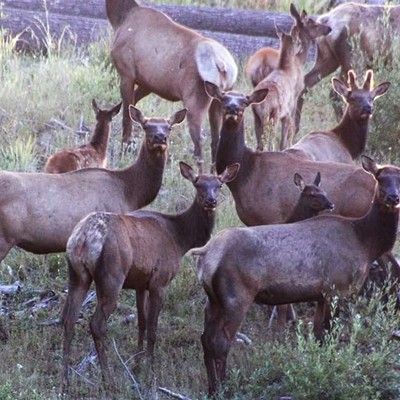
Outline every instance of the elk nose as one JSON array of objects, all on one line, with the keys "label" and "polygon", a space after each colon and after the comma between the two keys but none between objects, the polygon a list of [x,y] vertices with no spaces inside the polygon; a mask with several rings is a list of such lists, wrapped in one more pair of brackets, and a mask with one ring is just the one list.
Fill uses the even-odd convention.
[{"label": "elk nose", "polygon": [[373,112],[373,106],[369,104],[368,104],[363,107],[364,113],[372,114]]},{"label": "elk nose", "polygon": [[386,198],[386,202],[391,205],[394,206],[399,204],[400,200],[398,195],[387,195]]},{"label": "elk nose", "polygon": [[334,210],[334,204],[329,201],[328,200],[327,206],[327,210],[332,211]]},{"label": "elk nose", "polygon": [[207,198],[205,204],[207,208],[215,208],[217,205],[217,200],[214,198]]},{"label": "elk nose", "polygon": [[156,134],[154,138],[157,143],[161,144],[165,144],[166,142],[166,135],[162,133],[157,133],[159,134]]}]

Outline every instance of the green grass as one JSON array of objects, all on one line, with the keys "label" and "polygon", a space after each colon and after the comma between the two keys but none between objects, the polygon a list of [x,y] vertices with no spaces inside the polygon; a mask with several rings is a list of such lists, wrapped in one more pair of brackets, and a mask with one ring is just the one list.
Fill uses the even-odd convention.
[{"label": "green grass", "polygon": [[[305,305],[299,307],[301,320],[296,328],[289,330],[284,342],[274,341],[266,328],[269,312],[266,307],[253,306],[240,330],[254,341],[250,346],[235,342],[228,361],[231,374],[227,387],[237,399],[275,399],[288,394],[295,399],[400,399],[400,349],[397,341],[390,340],[393,331],[399,328],[399,316],[383,306],[380,300],[382,289],[374,289],[370,298],[356,297],[341,314],[325,346],[319,347],[310,333],[311,309]],[[76,129],[82,116],[86,126],[93,127],[95,121],[90,101],[95,97],[100,107],[108,107],[120,101],[118,78],[108,58],[108,41],[102,41],[84,49],[57,45],[48,56],[18,54],[13,50],[14,42],[0,35],[0,169],[16,171],[40,171],[46,158],[60,148],[81,144],[85,139],[61,127],[56,121]],[[61,389],[62,328],[42,326],[41,322],[58,317],[66,296],[67,274],[64,254],[37,256],[14,248],[0,265],[0,283],[22,282],[22,289],[17,295],[3,298],[3,306],[11,312],[12,318],[3,318],[11,337],[7,344],[0,344],[0,399],[27,399],[50,400],[62,398]],[[180,272],[170,287],[159,320],[155,368],[156,384],[195,399],[203,399],[208,388],[199,337],[202,331],[205,294],[196,281],[193,258],[184,257]],[[118,351],[141,383],[145,399],[157,398],[145,389],[153,377],[144,360],[136,355],[137,324],[124,325],[121,321],[128,314],[136,312],[133,292],[123,291],[117,309],[108,322],[110,364],[114,368],[118,391],[114,397],[119,399],[138,398],[131,381],[120,361],[113,345],[114,340]],[[366,153],[376,154],[381,161],[399,164],[399,124],[397,100],[400,89],[400,78],[397,73],[380,68],[374,76],[377,83],[389,79],[393,83],[388,95],[376,101],[376,109]],[[170,161],[166,169],[162,190],[151,207],[168,213],[192,202],[193,188],[179,174],[178,163],[181,159],[194,165],[191,152],[192,145],[186,124],[175,128],[171,140]],[[330,128],[336,123],[329,97],[330,83],[326,78],[309,93],[304,106],[300,136],[318,128]],[[77,376],[73,376],[73,399],[105,399],[98,365],[94,364],[82,373],[90,383]],[[92,303],[84,313],[84,323],[77,325],[73,348],[73,365],[77,365],[87,354],[91,341],[88,329],[88,320],[95,307]],[[230,193],[225,187],[221,196],[215,232],[227,227],[240,225]],[[137,105],[149,116],[168,116],[182,107],[180,103],[171,103],[150,95]],[[128,165],[136,157],[136,153],[125,155],[121,161],[117,156],[121,137],[121,115],[114,121],[110,149],[110,166],[115,167]],[[51,289],[61,301],[52,307],[31,312],[26,302]],[[251,114],[247,111],[247,143],[254,148]],[[241,71],[237,88],[248,94],[251,90]],[[208,127],[205,123],[205,152],[208,164],[210,151]],[[221,1],[214,5],[235,6],[242,4]],[[251,8],[256,7],[255,2],[245,2]],[[158,399],[170,398],[158,392]],[[400,70],[397,63],[393,71]],[[259,2],[261,9],[266,2]]]}]

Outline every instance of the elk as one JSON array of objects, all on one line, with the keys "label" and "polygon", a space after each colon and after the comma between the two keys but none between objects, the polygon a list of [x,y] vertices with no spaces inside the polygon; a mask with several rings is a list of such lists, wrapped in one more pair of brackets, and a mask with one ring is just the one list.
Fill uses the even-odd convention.
[{"label": "elk", "polygon": [[[300,15],[293,2],[290,5],[290,15],[295,19],[295,24],[298,28],[299,35],[299,39],[301,43],[301,49],[296,56],[298,62],[303,65],[306,61],[310,47],[314,40],[318,37],[326,35],[332,30],[329,26],[319,23],[313,18],[308,16],[307,12],[304,9]],[[249,59],[246,64],[245,71],[247,76],[254,87],[274,70],[278,68],[280,51],[270,47],[264,47],[255,52]]]},{"label": "elk", "polygon": [[[293,115],[297,102],[296,92],[297,92],[297,83],[302,80],[297,77],[303,73],[295,61],[295,56],[301,50],[298,34],[298,29],[295,25],[289,35],[276,30],[281,42],[278,68],[273,71],[256,86],[254,90],[265,89],[269,90],[267,99],[263,102],[252,106],[257,144],[257,150],[263,151],[263,137],[265,123],[267,119],[275,126],[279,121],[281,125],[281,138],[279,146],[281,150],[287,147],[287,143],[291,140],[289,137],[293,128]],[[272,148],[272,138],[269,138],[268,146],[270,151]]]},{"label": "elk", "polygon": [[84,217],[94,211],[103,211],[125,213],[143,207],[153,201],[160,189],[167,157],[170,130],[173,126],[182,122],[186,115],[186,109],[177,112],[168,119],[160,118],[146,118],[138,109],[131,107],[131,118],[141,125],[146,133],[136,161],[129,167],[118,170],[111,170],[100,168],[88,168],[61,174],[0,172],[0,254],[0,262],[14,245],[38,255],[65,251],[68,239],[75,225]]},{"label": "elk", "polygon": [[120,86],[123,104],[123,143],[128,144],[132,141],[131,134],[131,122],[128,111],[129,104],[135,104],[150,93],[154,93],[170,101],[181,101],[188,110],[187,119],[191,138],[194,144],[194,155],[201,171],[204,160],[201,141],[201,128],[204,117],[208,109],[211,132],[211,144],[212,160],[214,164],[221,121],[221,112],[217,103],[212,104],[204,89],[204,81],[211,81],[222,90],[231,90],[237,76],[237,67],[233,58],[226,48],[216,41],[202,36],[196,32],[176,23],[163,13],[152,8],[141,6],[134,0],[106,0],[107,16],[114,30],[114,38],[111,51],[111,57],[121,80]]},{"label": "elk", "polygon": [[353,57],[354,52],[351,44],[351,40],[356,40],[364,56],[363,63],[363,69],[369,66],[375,57],[383,58],[390,62],[393,38],[400,35],[400,6],[378,5],[367,5],[350,2],[341,4],[328,13],[317,18],[318,22],[330,26],[333,30],[327,35],[316,39],[317,53],[315,65],[305,76],[305,85],[308,90],[325,77],[334,72],[339,66],[344,80],[349,70],[355,68]]},{"label": "elk", "polygon": [[318,131],[312,132],[306,135],[295,144],[284,151],[292,153],[300,157],[315,161],[328,161],[344,163],[351,163],[363,153],[365,149],[367,138],[369,122],[374,110],[373,105],[375,99],[386,94],[390,86],[390,82],[384,82],[376,86],[373,83],[373,70],[367,70],[362,86],[358,86],[356,74],[353,70],[348,70],[348,83],[347,85],[338,78],[332,78],[332,84],[333,88],[342,98],[346,104],[346,110],[341,120],[337,126],[328,131]]},{"label": "elk", "polygon": [[347,218],[340,216],[324,215],[296,223],[264,226],[226,229],[220,232],[201,249],[193,249],[192,253],[199,256],[196,269],[198,278],[207,294],[204,328],[201,338],[208,377],[209,394],[213,395],[220,384],[225,380],[227,356],[233,339],[247,312],[253,302],[272,305],[299,302],[316,301],[318,305],[314,316],[314,332],[317,339],[322,340],[325,329],[330,330],[330,299],[334,296],[345,297],[359,291],[368,273],[370,263],[392,248],[395,243],[399,218],[400,168],[388,165],[380,167],[371,159],[364,156],[362,160],[363,167],[373,178],[376,184],[375,195],[369,212],[362,218]]},{"label": "elk", "polygon": [[102,212],[91,213],[76,226],[67,243],[67,255],[69,270],[69,285],[68,294],[62,314],[64,329],[63,363],[65,379],[68,383],[68,374],[71,342],[74,328],[81,306],[92,281],[95,282],[98,302],[96,310],[90,322],[90,329],[98,354],[104,382],[107,386],[112,382],[108,369],[104,341],[107,319],[115,309],[120,291],[124,288],[136,290],[139,329],[138,342],[139,349],[143,348],[144,335],[147,329],[147,354],[152,361],[156,337],[157,321],[168,286],[178,272],[181,259],[190,248],[204,245],[209,239],[214,226],[218,195],[223,184],[234,179],[240,164],[234,164],[226,168],[224,172],[218,176],[208,174],[196,175],[191,167],[182,161],[180,167],[181,175],[193,184],[196,191],[196,196],[191,206],[181,214],[169,215],[154,211],[140,210],[126,215]]},{"label": "elk", "polygon": [[[300,192],[299,198],[292,212],[285,223],[293,223],[314,217],[320,212],[326,210],[332,211],[335,207],[328,198],[326,194],[320,187],[321,177],[320,173],[318,172],[313,182],[307,185],[305,183],[301,175],[297,173],[294,174],[294,183]],[[287,319],[290,315],[290,319],[295,319],[295,314],[293,308],[286,305],[274,306],[268,327],[272,326],[273,317],[277,314],[278,326],[278,331],[281,333],[285,326]]]},{"label": "elk", "polygon": [[103,110],[99,108],[95,99],[92,99],[92,106],[96,116],[96,125],[89,143],[75,148],[65,149],[58,152],[51,156],[47,161],[44,167],[44,172],[49,173],[62,173],[90,167],[106,168],[107,164],[107,150],[112,118],[119,113],[122,102],[108,110]]},{"label": "elk", "polygon": [[222,172],[230,163],[240,163],[241,167],[235,180],[227,184],[233,196],[237,213],[242,222],[248,226],[282,223],[287,220],[298,198],[298,191],[292,183],[291,179],[297,171],[307,181],[313,180],[318,170],[324,178],[324,186],[329,198],[335,205],[335,213],[350,217],[360,217],[368,212],[374,191],[374,179],[361,168],[354,165],[327,162],[313,162],[296,157],[292,154],[281,152],[256,152],[245,145],[244,116],[245,109],[252,104],[262,102],[267,95],[268,89],[255,90],[248,96],[238,92],[222,92],[214,85],[210,83],[205,83],[205,87],[209,95],[221,102],[221,106],[223,110],[223,124],[221,129],[216,162],[217,172]]}]

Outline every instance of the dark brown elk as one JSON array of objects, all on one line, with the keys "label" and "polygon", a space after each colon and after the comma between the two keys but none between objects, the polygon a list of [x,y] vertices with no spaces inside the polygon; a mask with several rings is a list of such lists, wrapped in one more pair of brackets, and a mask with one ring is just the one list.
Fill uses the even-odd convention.
[{"label": "dark brown elk", "polygon": [[267,95],[268,89],[254,90],[248,97],[238,92],[221,92],[214,84],[206,83],[205,87],[210,96],[220,101],[224,112],[223,126],[221,130],[216,163],[217,171],[221,172],[229,165],[236,162],[240,163],[241,167],[235,180],[227,184],[234,198],[237,213],[242,222],[248,226],[281,223],[287,220],[298,198],[298,192],[291,179],[297,171],[306,180],[311,182],[318,170],[324,178],[324,187],[330,200],[335,204],[335,212],[341,215],[352,217],[361,217],[368,212],[374,191],[374,179],[362,169],[354,165],[324,162],[313,162],[301,159],[285,152],[257,152],[246,146],[243,116],[246,108],[252,104],[263,101]]},{"label": "dark brown elk", "polygon": [[346,79],[348,71],[355,68],[353,57],[354,51],[351,44],[356,41],[363,55],[363,64],[360,68],[365,69],[372,64],[374,57],[379,57],[390,61],[394,36],[400,36],[400,6],[358,4],[350,2],[339,5],[328,13],[318,17],[317,21],[333,28],[330,34],[316,39],[317,55],[315,64],[305,77],[305,88],[311,88],[326,76],[334,72],[337,68],[341,67],[342,80]]},{"label": "dark brown elk", "polygon": [[69,269],[69,284],[68,295],[62,315],[64,326],[64,372],[67,383],[71,342],[74,328],[81,306],[92,281],[95,282],[98,302],[96,310],[90,323],[90,330],[95,343],[105,384],[109,385],[112,381],[108,369],[104,341],[107,320],[116,307],[119,294],[122,288],[136,289],[139,329],[138,343],[140,350],[143,346],[144,335],[147,329],[147,355],[152,359],[156,337],[157,321],[168,286],[178,272],[181,259],[186,252],[193,247],[202,246],[209,240],[214,225],[218,195],[223,183],[233,180],[239,168],[238,164],[231,165],[220,175],[196,175],[190,165],[180,162],[181,175],[192,183],[196,191],[196,196],[191,206],[184,212],[174,215],[163,214],[155,211],[141,210],[125,215],[110,213],[91,213],[77,225],[68,241],[67,254]]},{"label": "dark brown elk", "polygon": [[[294,182],[300,191],[300,196],[292,212],[285,223],[292,223],[297,222],[314,217],[315,216],[322,211],[327,210],[332,211],[334,206],[320,186],[321,176],[319,172],[318,172],[313,182],[306,185],[300,174],[295,173],[294,178]],[[269,324],[270,328],[272,325],[273,317],[277,314],[278,330],[281,334],[285,326],[287,319],[287,315],[291,319],[295,319],[295,314],[293,308],[288,305],[282,305],[274,307]]]},{"label": "dark brown elk", "polygon": [[[297,102],[297,89],[296,84],[301,83],[300,93],[303,87],[303,79],[298,79],[302,72],[302,68],[299,69],[295,59],[296,55],[301,49],[301,45],[298,36],[298,28],[294,26],[290,34],[286,34],[277,30],[277,33],[280,38],[280,54],[278,67],[274,70],[265,78],[256,85],[255,90],[264,89],[268,89],[268,94],[267,99],[263,102],[252,106],[254,118],[254,124],[257,143],[257,150],[263,151],[263,138],[265,123],[269,120],[274,127],[279,123],[281,126],[281,137],[279,146],[281,150],[287,147],[287,143],[292,139],[288,136],[292,134],[294,125],[294,114]],[[274,138],[269,137],[268,144],[269,151],[272,149],[272,139]]]},{"label": "dark brown elk", "polygon": [[125,213],[145,206],[153,201],[160,189],[167,157],[171,127],[183,121],[186,114],[186,109],[176,112],[170,119],[158,118],[145,118],[138,109],[131,107],[131,117],[141,125],[146,133],[136,161],[129,167],[119,170],[111,170],[100,168],[87,168],[63,174],[29,173],[0,172],[0,254],[0,262],[14,245],[37,254],[43,254],[65,251],[67,241],[75,225],[84,217],[94,211],[103,211]]},{"label": "dark brown elk", "polygon": [[332,78],[332,85],[334,89],[343,99],[346,104],[346,111],[338,125],[328,131],[317,131],[307,134],[295,144],[285,151],[310,160],[317,161],[328,161],[346,163],[351,163],[364,152],[366,146],[369,122],[374,110],[373,105],[375,99],[387,93],[390,86],[390,82],[384,82],[376,86],[373,83],[373,74],[372,70],[367,71],[363,84],[359,86],[356,80],[356,76],[353,70],[348,70],[348,83],[347,85],[338,78]]},{"label": "dark brown elk", "polygon": [[97,122],[89,143],[78,147],[61,150],[50,157],[47,161],[44,167],[44,172],[49,173],[62,173],[90,167],[107,167],[107,151],[112,118],[119,113],[122,102],[108,110],[103,110],[98,107],[95,99],[92,99],[92,106],[95,113]]},{"label": "dark brown elk", "polygon": [[176,23],[163,13],[152,8],[141,6],[134,0],[106,0],[107,15],[114,31],[114,38],[111,51],[111,57],[121,80],[121,91],[123,103],[123,143],[129,144],[132,140],[131,135],[131,122],[128,111],[129,104],[135,104],[150,93],[154,93],[170,101],[181,101],[188,110],[187,118],[190,135],[194,144],[194,154],[201,170],[204,160],[201,142],[201,126],[208,109],[211,132],[212,163],[214,162],[221,122],[221,113],[217,103],[211,104],[211,100],[204,91],[204,81],[211,81],[223,90],[231,89],[237,77],[237,67],[232,56],[220,43],[202,36],[194,31]]},{"label": "dark brown elk", "polygon": [[331,329],[330,302],[332,296],[344,297],[358,292],[368,273],[370,263],[392,248],[396,239],[399,215],[400,168],[392,166],[378,167],[372,159],[363,156],[363,167],[376,179],[375,197],[369,212],[362,218],[347,218],[340,216],[320,216],[298,223],[226,229],[217,234],[204,248],[192,250],[192,254],[200,255],[197,262],[197,275],[208,296],[205,312],[204,332],[201,337],[209,386],[209,394],[213,395],[225,379],[227,358],[232,341],[248,310],[253,302],[272,305],[299,302],[316,301],[318,305],[315,313],[314,330],[316,337],[322,341],[325,330]]},{"label": "dark brown elk", "polygon": [[[332,29],[326,25],[319,23],[313,18],[308,16],[304,9],[300,15],[293,2],[290,5],[290,13],[294,19],[299,32],[299,38],[302,47],[296,57],[302,66],[306,61],[310,46],[317,37],[327,35]],[[247,62],[245,68],[246,74],[254,87],[262,80],[269,75],[272,71],[278,67],[279,61],[280,51],[270,47],[264,47],[254,53]]]}]

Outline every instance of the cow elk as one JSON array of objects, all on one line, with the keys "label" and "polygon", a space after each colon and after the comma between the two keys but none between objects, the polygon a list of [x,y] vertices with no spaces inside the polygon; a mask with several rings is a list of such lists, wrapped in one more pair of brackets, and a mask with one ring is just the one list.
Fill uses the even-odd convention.
[{"label": "cow elk", "polygon": [[[298,29],[296,26],[292,28],[291,34],[287,34],[276,30],[281,42],[278,67],[274,70],[255,87],[255,90],[268,89],[268,94],[267,99],[263,102],[252,106],[257,144],[257,150],[263,151],[263,137],[265,124],[268,120],[275,127],[279,122],[281,126],[281,137],[279,146],[281,150],[287,147],[287,143],[291,140],[289,136],[292,132],[294,124],[293,116],[297,102],[296,93],[296,86],[298,75],[302,73],[298,68],[295,58],[296,54],[300,51],[301,47],[298,36]],[[274,138],[269,137],[268,144],[269,151],[272,149],[272,139]]]},{"label": "cow elk", "polygon": [[135,104],[150,93],[154,93],[170,101],[181,101],[188,110],[187,119],[191,138],[194,144],[194,155],[201,171],[204,160],[201,141],[201,128],[204,117],[208,109],[211,132],[211,142],[212,160],[214,164],[221,121],[220,109],[216,103],[212,104],[204,89],[204,81],[211,81],[222,90],[231,90],[237,76],[237,67],[233,58],[226,48],[216,41],[202,36],[196,32],[176,23],[163,13],[152,8],[141,6],[134,0],[106,0],[107,15],[114,31],[114,38],[111,51],[111,57],[121,80],[121,91],[123,103],[123,143],[127,144],[131,142],[131,122],[128,111],[129,104]]},{"label": "cow elk", "polygon": [[156,335],[157,321],[168,286],[178,272],[181,258],[191,248],[204,245],[209,240],[214,224],[218,195],[223,183],[233,180],[239,168],[238,164],[231,165],[220,175],[196,175],[190,166],[181,161],[180,168],[182,176],[191,182],[196,190],[196,196],[191,206],[181,214],[169,215],[154,211],[140,210],[127,215],[101,212],[91,213],[76,226],[67,244],[67,256],[69,268],[69,284],[68,295],[62,315],[64,326],[64,369],[65,381],[68,382],[68,374],[71,342],[75,323],[83,301],[92,281],[95,282],[98,302],[96,310],[90,323],[90,329],[98,354],[104,382],[107,386],[113,383],[107,365],[104,341],[107,320],[116,307],[118,296],[122,288],[136,289],[139,329],[138,342],[139,350],[143,347],[144,335],[147,329],[147,354],[152,361]]},{"label": "cow elk", "polygon": [[[298,28],[300,42],[302,47],[296,57],[299,63],[302,65],[306,62],[311,45],[316,38],[322,36],[326,35],[332,30],[328,26],[317,22],[314,18],[308,16],[308,15],[304,9],[300,15],[293,2],[290,5],[290,13],[295,20],[295,24]],[[245,68],[246,74],[254,87],[274,70],[278,68],[280,52],[279,50],[269,47],[264,47],[254,53],[247,62]]]},{"label": "cow elk", "polygon": [[357,85],[357,77],[353,70],[348,70],[348,83],[347,85],[338,78],[332,78],[332,85],[334,89],[342,98],[346,104],[346,110],[339,124],[329,131],[317,131],[307,134],[295,144],[284,151],[310,160],[317,161],[328,161],[344,163],[351,163],[364,152],[366,145],[369,123],[374,110],[373,105],[375,99],[386,94],[390,86],[390,82],[384,82],[376,86],[373,83],[373,71],[368,69],[362,86]]},{"label": "cow elk", "polygon": [[368,212],[374,191],[374,179],[362,169],[354,165],[325,162],[313,162],[301,159],[285,152],[256,152],[245,145],[244,114],[246,107],[264,100],[268,93],[267,89],[255,90],[248,96],[238,92],[221,92],[214,84],[206,83],[205,87],[210,96],[220,101],[224,115],[217,155],[216,167],[218,172],[222,172],[230,163],[240,163],[241,167],[235,180],[227,184],[234,198],[236,209],[239,217],[246,226],[282,223],[287,220],[298,198],[298,192],[291,179],[297,171],[307,181],[311,181],[319,170],[324,179],[324,186],[329,198],[335,205],[335,213],[350,217],[360,217]]},{"label": "cow elk", "polygon": [[138,209],[152,202],[158,193],[161,186],[167,155],[171,127],[183,121],[186,114],[186,109],[176,112],[170,119],[158,118],[147,118],[137,109],[131,106],[131,118],[142,126],[146,133],[136,161],[130,166],[119,170],[111,170],[100,168],[87,168],[62,174],[0,172],[0,185],[3,189],[0,193],[0,262],[14,245],[37,254],[44,254],[65,251],[68,239],[75,225],[90,212],[101,211],[124,213]]},{"label": "cow elk", "polygon": [[399,214],[400,168],[392,166],[378,167],[372,159],[363,156],[363,168],[373,177],[376,184],[375,195],[369,212],[362,218],[349,218],[329,215],[319,216],[299,223],[225,229],[219,233],[203,248],[192,250],[192,254],[198,255],[197,275],[208,296],[205,312],[204,332],[201,337],[209,386],[209,394],[213,395],[225,379],[227,358],[232,341],[248,310],[253,302],[272,305],[313,301],[317,302],[314,320],[314,333],[319,340],[323,339],[325,330],[329,330],[331,322],[330,303],[332,296],[344,297],[358,292],[367,276],[371,262],[393,248],[396,238]]},{"label": "cow elk", "polygon": [[325,77],[333,72],[340,66],[343,81],[349,70],[355,68],[353,56],[355,52],[351,45],[352,42],[356,41],[363,55],[363,65],[359,66],[364,70],[371,65],[375,57],[383,58],[390,63],[392,56],[392,47],[395,37],[400,35],[400,5],[395,6],[383,5],[368,5],[351,2],[341,4],[328,13],[317,18],[318,22],[330,26],[333,30],[327,35],[316,39],[317,53],[315,65],[305,76],[305,85],[308,90]]},{"label": "cow elk", "polygon": [[44,167],[44,172],[49,173],[62,173],[90,167],[107,167],[107,151],[112,118],[119,113],[122,102],[108,110],[103,110],[98,107],[97,102],[93,98],[92,106],[96,116],[96,125],[89,143],[78,147],[61,150],[50,157],[47,161]]}]

